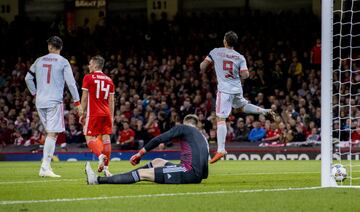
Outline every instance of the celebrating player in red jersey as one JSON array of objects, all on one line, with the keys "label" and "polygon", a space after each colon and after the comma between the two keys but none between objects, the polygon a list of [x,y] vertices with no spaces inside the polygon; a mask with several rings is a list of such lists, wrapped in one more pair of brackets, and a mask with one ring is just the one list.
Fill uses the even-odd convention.
[{"label": "celebrating player in red jersey", "polygon": [[110,134],[112,134],[112,128],[114,109],[114,85],[111,79],[102,72],[105,60],[100,56],[96,56],[91,58],[88,66],[90,74],[85,75],[82,86],[82,95],[81,104],[83,109],[86,113],[85,120],[81,119],[84,123],[84,132],[88,146],[91,150],[99,159],[98,172],[104,172],[105,176],[111,176],[108,167],[111,151],[111,147]]}]

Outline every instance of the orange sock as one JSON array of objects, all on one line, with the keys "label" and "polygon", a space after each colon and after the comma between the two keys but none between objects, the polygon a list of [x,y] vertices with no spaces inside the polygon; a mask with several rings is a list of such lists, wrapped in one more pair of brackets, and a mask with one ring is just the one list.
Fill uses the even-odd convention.
[{"label": "orange sock", "polygon": [[97,139],[95,140],[91,140],[88,142],[87,143],[88,146],[91,151],[92,151],[98,158],[101,153],[102,153],[103,149],[103,146],[101,140]]},{"label": "orange sock", "polygon": [[111,141],[109,140],[105,141],[104,140],[103,147],[103,151],[102,153],[107,156],[108,160],[106,160],[104,165],[107,166],[108,166],[110,159],[112,149],[111,145]]}]

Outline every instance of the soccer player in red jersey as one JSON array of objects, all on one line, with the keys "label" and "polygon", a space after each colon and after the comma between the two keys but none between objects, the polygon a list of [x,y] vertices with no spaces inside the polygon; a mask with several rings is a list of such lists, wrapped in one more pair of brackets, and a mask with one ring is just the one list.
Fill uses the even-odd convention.
[{"label": "soccer player in red jersey", "polygon": [[103,57],[99,56],[93,56],[88,65],[90,73],[84,76],[82,87],[83,92],[82,93],[81,104],[84,111],[86,111],[85,119],[81,118],[84,128],[84,133],[88,146],[94,154],[98,157],[99,161],[98,172],[104,172],[105,176],[110,176],[111,174],[108,168],[111,151],[111,145],[110,136],[112,133],[112,129],[114,114],[114,85],[110,77],[106,76],[102,71],[105,61]]}]

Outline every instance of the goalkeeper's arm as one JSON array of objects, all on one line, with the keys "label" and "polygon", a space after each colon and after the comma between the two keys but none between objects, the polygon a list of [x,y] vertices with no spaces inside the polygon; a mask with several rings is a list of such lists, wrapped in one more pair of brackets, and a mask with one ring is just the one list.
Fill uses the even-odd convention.
[{"label": "goalkeeper's arm", "polygon": [[139,163],[141,159],[141,158],[145,153],[150,151],[156,147],[161,143],[165,143],[170,142],[172,138],[175,138],[183,134],[183,129],[182,125],[177,125],[168,131],[152,139],[137,153],[130,158],[130,163],[133,165],[135,165]]}]

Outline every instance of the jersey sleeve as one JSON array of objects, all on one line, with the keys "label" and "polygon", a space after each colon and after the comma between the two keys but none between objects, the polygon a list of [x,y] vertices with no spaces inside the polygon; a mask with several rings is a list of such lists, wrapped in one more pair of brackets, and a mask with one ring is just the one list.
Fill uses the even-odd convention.
[{"label": "jersey sleeve", "polygon": [[27,86],[30,92],[33,96],[36,94],[36,86],[34,82],[34,72],[33,74],[30,70],[26,75],[25,80]]},{"label": "jersey sleeve", "polygon": [[177,125],[168,131],[150,140],[144,147],[147,152],[155,148],[161,143],[165,143],[170,142],[172,138],[176,138],[182,136],[183,134],[183,130],[184,126],[182,125]]},{"label": "jersey sleeve", "polygon": [[248,70],[246,60],[244,56],[242,56],[240,61],[239,68],[240,66],[240,71],[244,71]]},{"label": "jersey sleeve", "polygon": [[82,90],[89,90],[89,80],[90,82],[89,77],[90,75],[87,74],[86,76],[85,74],[82,85]]},{"label": "jersey sleeve", "polygon": [[36,65],[40,58],[36,59],[36,60],[31,66],[29,71],[32,73],[35,73],[36,69]]},{"label": "jersey sleeve", "polygon": [[28,73],[26,74],[25,81],[28,88],[31,94],[34,95],[36,94],[36,86],[34,81],[35,77],[36,65],[40,58],[38,58],[31,66]]},{"label": "jersey sleeve", "polygon": [[216,48],[214,48],[214,49],[210,51],[208,55],[205,59],[209,61],[210,62],[214,62],[215,52],[216,54]]}]

